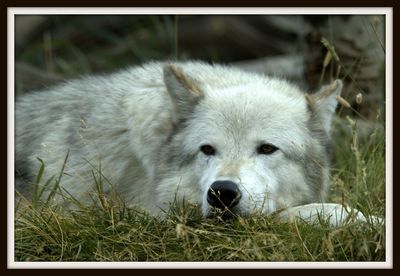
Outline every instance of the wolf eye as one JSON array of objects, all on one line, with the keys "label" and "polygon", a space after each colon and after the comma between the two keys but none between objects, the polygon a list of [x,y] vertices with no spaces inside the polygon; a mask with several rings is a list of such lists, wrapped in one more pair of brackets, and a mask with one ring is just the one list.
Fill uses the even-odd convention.
[{"label": "wolf eye", "polygon": [[263,154],[268,155],[274,153],[277,149],[278,151],[278,148],[271,144],[264,144],[260,145],[257,149],[257,151],[259,154]]},{"label": "wolf eye", "polygon": [[216,150],[214,149],[215,148],[209,145],[202,145],[200,148],[201,152],[205,153],[204,154],[209,156],[210,155],[215,155]]}]

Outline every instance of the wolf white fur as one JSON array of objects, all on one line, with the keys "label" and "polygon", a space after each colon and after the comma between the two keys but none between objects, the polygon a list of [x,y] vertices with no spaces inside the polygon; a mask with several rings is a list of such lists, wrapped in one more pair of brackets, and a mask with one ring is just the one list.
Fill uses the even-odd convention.
[{"label": "wolf white fur", "polygon": [[[18,99],[16,105],[16,163],[17,189],[29,195],[28,184],[33,180],[40,164],[36,158],[41,158],[46,166],[43,180],[60,173],[67,151],[69,156],[59,187],[81,202],[88,202],[93,190],[93,172],[101,162],[102,172],[128,204],[142,207],[153,215],[162,215],[174,200],[186,201],[199,206],[204,216],[211,216],[216,209],[239,215],[249,215],[255,213],[268,214],[289,207],[283,217],[293,215],[305,218],[298,206],[311,203],[319,203],[304,207],[308,213],[318,210],[322,212],[329,182],[329,148],[331,121],[337,105],[336,97],[340,95],[342,83],[338,80],[309,96],[284,80],[241,71],[235,68],[198,62],[188,62],[171,64],[154,62],[106,76],[89,77],[69,82],[45,91],[31,93]],[[62,196],[56,196],[55,200],[62,205]],[[342,205],[336,204],[328,210],[336,210]]]}]

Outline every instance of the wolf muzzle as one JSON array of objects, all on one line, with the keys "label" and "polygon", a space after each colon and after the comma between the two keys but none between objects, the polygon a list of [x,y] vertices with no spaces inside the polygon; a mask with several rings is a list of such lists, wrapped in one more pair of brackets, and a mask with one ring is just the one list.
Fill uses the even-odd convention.
[{"label": "wolf muzzle", "polygon": [[212,207],[217,208],[223,210],[227,208],[231,208],[235,206],[239,203],[241,197],[241,193],[237,184],[231,181],[215,181],[210,187],[207,194],[207,201]]}]

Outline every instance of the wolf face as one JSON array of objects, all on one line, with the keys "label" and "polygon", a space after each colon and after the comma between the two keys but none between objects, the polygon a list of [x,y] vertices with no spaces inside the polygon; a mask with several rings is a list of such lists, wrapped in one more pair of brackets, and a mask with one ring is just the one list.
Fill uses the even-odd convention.
[{"label": "wolf face", "polygon": [[156,191],[160,200],[159,204],[171,201],[172,188],[176,188],[178,198],[184,199],[200,206],[203,214],[208,217],[217,210],[229,215],[236,214],[245,215],[257,212],[267,214],[286,207],[315,202],[323,202],[327,189],[329,160],[328,155],[330,124],[337,104],[336,99],[342,88],[342,83],[338,80],[323,88],[317,93],[309,96],[284,81],[260,76],[248,78],[218,87],[197,81],[196,76],[187,75],[180,67],[174,65],[164,67],[164,80],[174,108],[173,117],[175,127],[162,151],[159,168],[160,182]]}]

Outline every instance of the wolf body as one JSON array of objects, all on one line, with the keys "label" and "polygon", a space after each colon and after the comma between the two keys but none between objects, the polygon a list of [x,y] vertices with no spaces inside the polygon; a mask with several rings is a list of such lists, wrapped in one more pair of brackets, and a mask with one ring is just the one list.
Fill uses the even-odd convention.
[{"label": "wolf body", "polygon": [[[54,175],[59,175],[64,165],[64,173],[59,184],[59,188],[85,204],[94,190],[93,174],[101,163],[101,172],[128,204],[141,207],[154,215],[161,215],[173,201],[186,201],[199,206],[204,216],[211,216],[215,210],[227,210],[232,214],[245,215],[256,213],[269,214],[279,209],[307,204],[324,202],[328,190],[330,129],[331,121],[337,105],[336,97],[340,95],[342,84],[339,80],[321,88],[319,92],[309,95],[282,79],[244,72],[232,67],[195,62],[166,63],[153,62],[138,67],[134,67],[106,76],[87,77],[62,84],[45,91],[33,92],[19,98],[16,103],[16,188],[26,194],[30,193],[30,185],[39,169],[41,159],[45,163],[44,180]],[[54,198],[61,205],[62,197],[57,194]],[[68,160],[63,163],[68,152]]]}]

